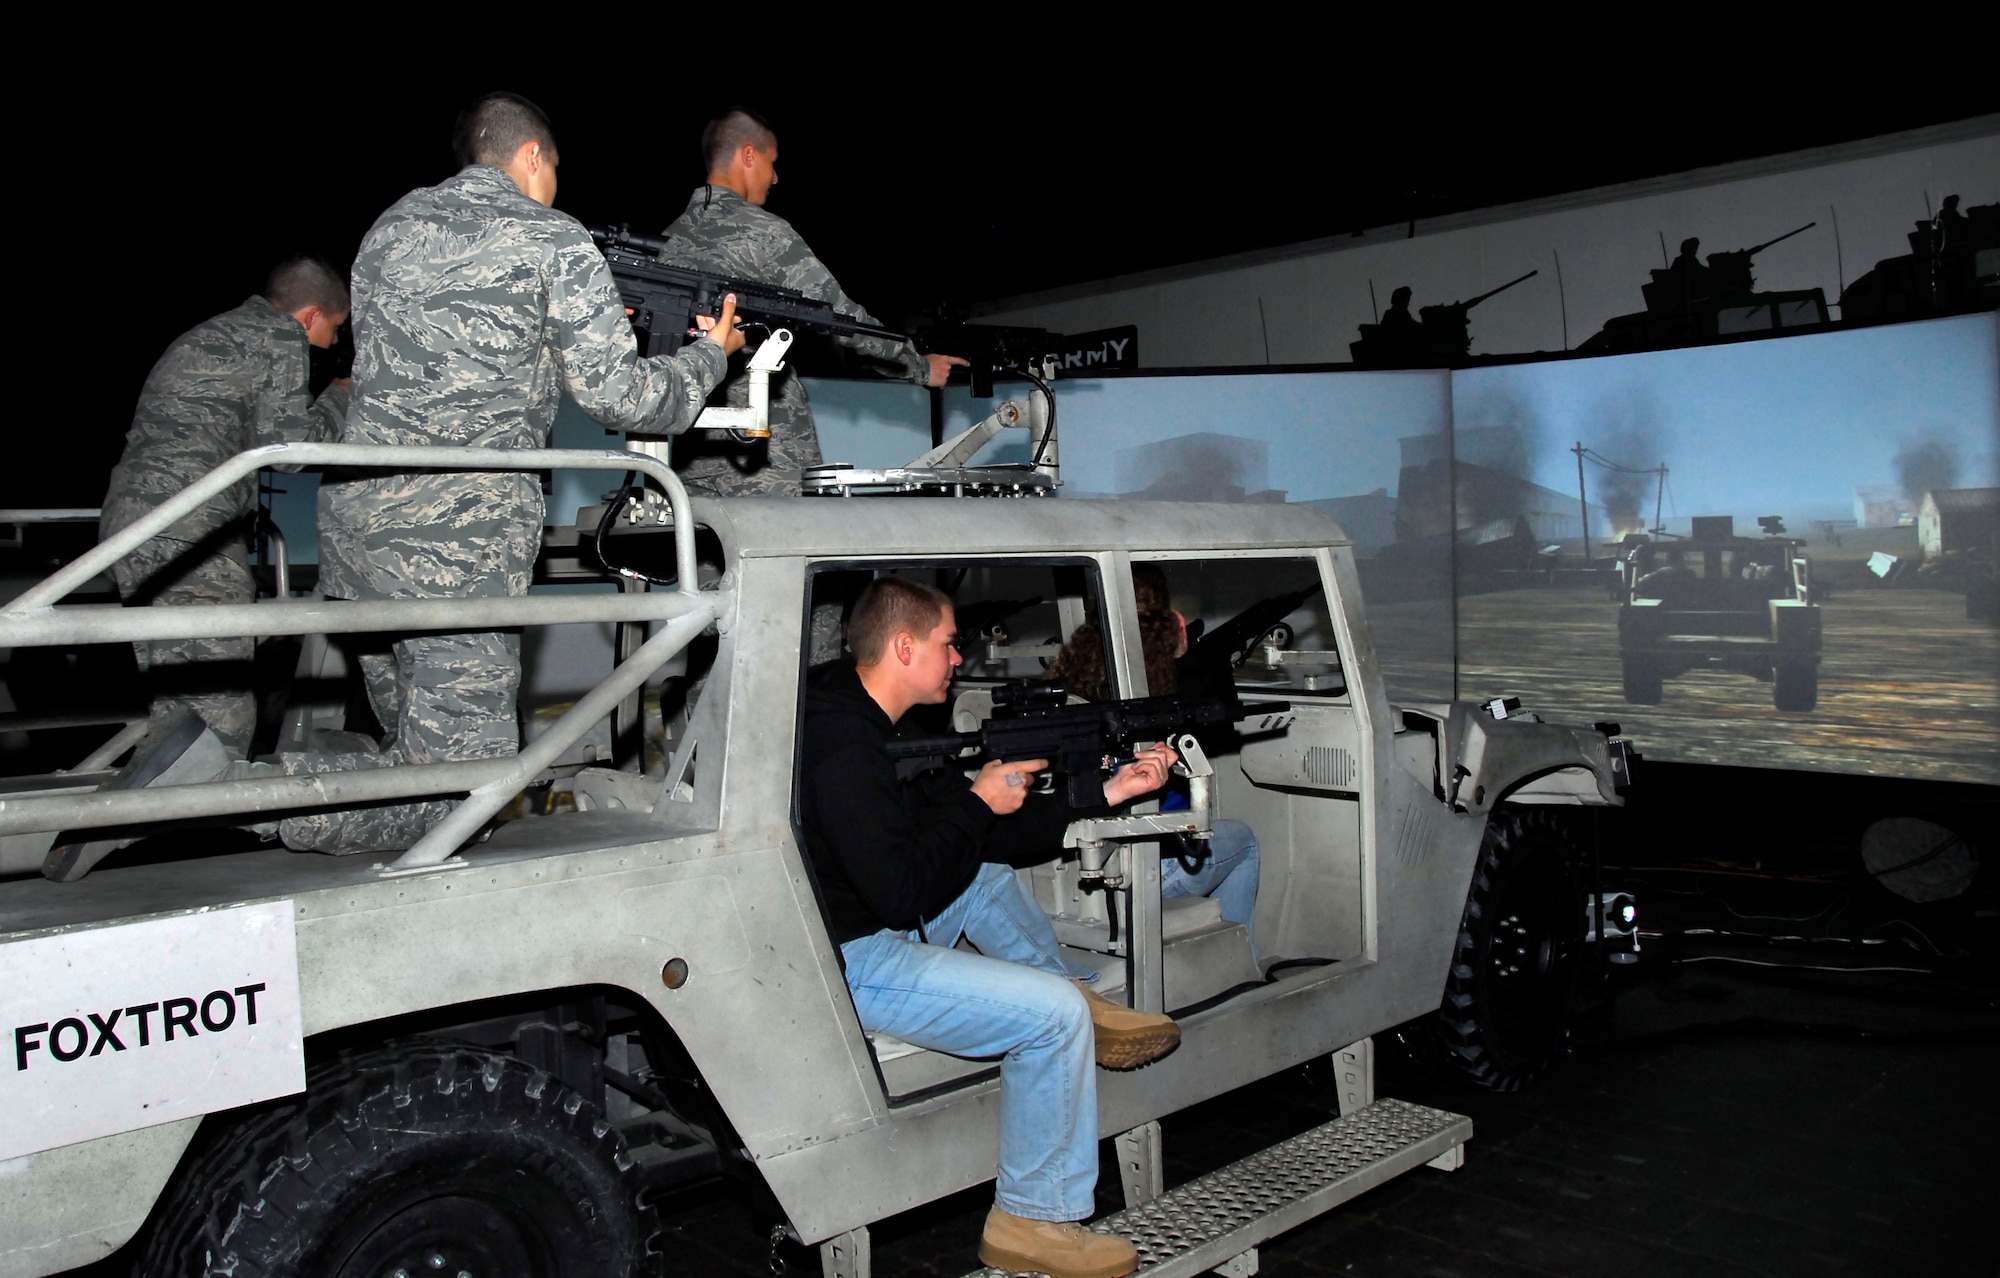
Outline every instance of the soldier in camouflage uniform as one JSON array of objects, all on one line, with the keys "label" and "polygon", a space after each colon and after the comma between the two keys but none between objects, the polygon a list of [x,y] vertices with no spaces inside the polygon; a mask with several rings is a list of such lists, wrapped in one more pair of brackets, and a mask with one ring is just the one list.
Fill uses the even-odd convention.
[{"label": "soldier in camouflage uniform", "polygon": [[[668,265],[788,288],[832,305],[837,312],[871,325],[879,322],[849,296],[788,222],[762,208],[776,176],[777,141],[768,125],[750,112],[734,109],[711,122],[703,134],[703,155],[709,171],[706,185],[695,190],[685,212],[665,231],[672,241],[660,257]],[[727,437],[679,440],[673,448],[674,462],[691,492],[722,496],[797,495],[803,470],[822,461],[807,395],[790,364],[771,378],[770,440],[747,446]],[[919,354],[913,345],[854,335],[836,335],[833,340],[900,378],[930,387],[943,386],[951,366],[968,362],[951,356]],[[748,377],[741,359],[721,391],[719,402],[738,407],[748,404]]]},{"label": "soldier in camouflage uniform", "polygon": [[[103,505],[100,536],[109,538],[241,451],[272,444],[332,439],[348,406],[348,383],[338,380],[315,400],[308,390],[309,347],[330,347],[349,312],[349,290],[326,264],[301,257],[275,268],[263,293],[185,333],[160,357],[145,382],[120,461],[114,469]],[[249,603],[256,597],[247,555],[259,493],[254,475],[225,490],[114,565],[111,573],[123,599],[159,605]],[[246,755],[256,721],[252,680],[253,638],[141,641],[133,645],[152,694],[149,731],[156,740],[167,721],[190,709],[208,723],[231,757]]]},{"label": "soldier in camouflage uniform", "polygon": [[[525,99],[498,93],[476,103],[458,122],[459,174],[435,187],[413,191],[382,215],[363,242],[354,270],[356,354],[354,404],[341,438],[356,443],[463,445],[507,449],[546,447],[562,392],[605,426],[672,435],[690,426],[743,340],[729,304],[708,336],[671,357],[642,358],[600,251],[576,219],[552,210],[558,153],[545,116]],[[321,487],[319,514],[322,593],[352,600],[520,595],[526,593],[544,522],[543,496],[535,473],[423,471],[348,479]],[[507,756],[519,749],[515,706],[521,678],[518,635],[477,633],[399,638],[390,654],[363,657],[363,675],[386,734],[382,754],[287,754],[282,762],[288,773]],[[454,805],[449,800],[287,818],[279,832],[289,847],[346,853],[407,847]]]}]

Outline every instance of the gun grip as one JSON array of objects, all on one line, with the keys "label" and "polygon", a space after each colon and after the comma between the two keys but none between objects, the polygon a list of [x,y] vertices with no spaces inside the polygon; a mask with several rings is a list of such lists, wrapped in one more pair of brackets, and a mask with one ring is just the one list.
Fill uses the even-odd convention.
[{"label": "gun grip", "polygon": [[1104,795],[1101,779],[1094,768],[1082,768],[1067,772],[1067,797],[1070,808],[1081,809],[1103,807]]}]

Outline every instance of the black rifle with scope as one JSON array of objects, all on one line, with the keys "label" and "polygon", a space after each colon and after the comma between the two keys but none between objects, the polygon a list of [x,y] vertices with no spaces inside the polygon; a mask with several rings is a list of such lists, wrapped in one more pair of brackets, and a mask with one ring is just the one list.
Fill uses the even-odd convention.
[{"label": "black rifle with scope", "polygon": [[657,259],[670,240],[619,228],[598,227],[590,231],[602,250],[639,338],[641,355],[670,354],[680,350],[699,315],[718,316],[726,294],[736,295],[736,314],[748,324],[871,337],[900,342],[907,336],[839,313],[828,303],[779,286],[738,280],[665,264]]},{"label": "black rifle with scope", "polygon": [[[1049,760],[1051,772],[1065,776],[1070,806],[1093,807],[1103,804],[1103,775],[1131,753],[1137,742],[1167,740],[1177,733],[1230,728],[1245,716],[1247,710],[1234,695],[1165,696],[1067,706],[1064,683],[1036,680],[1000,686],[994,690],[995,713],[975,732],[892,739],[887,750],[905,779],[935,768],[971,766],[985,760]],[[1287,702],[1258,702],[1251,713],[1281,713],[1290,709]]]}]

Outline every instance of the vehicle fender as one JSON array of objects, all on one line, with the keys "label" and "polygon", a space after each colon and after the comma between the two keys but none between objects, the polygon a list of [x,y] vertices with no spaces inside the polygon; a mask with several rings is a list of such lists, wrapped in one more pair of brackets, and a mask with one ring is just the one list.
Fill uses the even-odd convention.
[{"label": "vehicle fender", "polygon": [[1596,729],[1544,723],[1527,718],[1494,719],[1478,703],[1454,701],[1442,725],[1443,783],[1446,801],[1457,811],[1484,814],[1502,801],[1610,806],[1623,804],[1614,784],[1608,738]]},{"label": "vehicle fender", "polygon": [[1790,598],[1771,600],[1769,604],[1772,637],[1780,652],[1789,655],[1819,654],[1821,647],[1821,614],[1817,606]]},{"label": "vehicle fender", "polygon": [[197,1130],[200,1119],[192,1116],[165,1124],[116,1134],[0,1161],[0,1220],[7,1222],[0,1234],[0,1278],[38,1278],[103,1259],[130,1240],[145,1221]]},{"label": "vehicle fender", "polygon": [[1658,599],[1634,598],[1620,607],[1618,621],[1621,647],[1630,648],[1656,641],[1667,629],[1669,612]]}]

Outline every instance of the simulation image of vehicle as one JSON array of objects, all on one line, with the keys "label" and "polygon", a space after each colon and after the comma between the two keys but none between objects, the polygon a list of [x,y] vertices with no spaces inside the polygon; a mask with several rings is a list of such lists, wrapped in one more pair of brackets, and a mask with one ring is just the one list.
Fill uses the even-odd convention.
[{"label": "simulation image of vehicle", "polygon": [[1771,684],[1773,704],[1779,711],[1807,712],[1817,707],[1821,651],[1821,619],[1801,541],[1781,536],[1782,523],[1775,519],[1759,521],[1776,530],[1757,538],[1736,536],[1730,516],[1696,516],[1688,539],[1656,540],[1639,535],[1619,559],[1619,636],[1625,700],[1634,704],[1660,705],[1666,681],[1694,669],[1715,668],[1741,673]]}]

